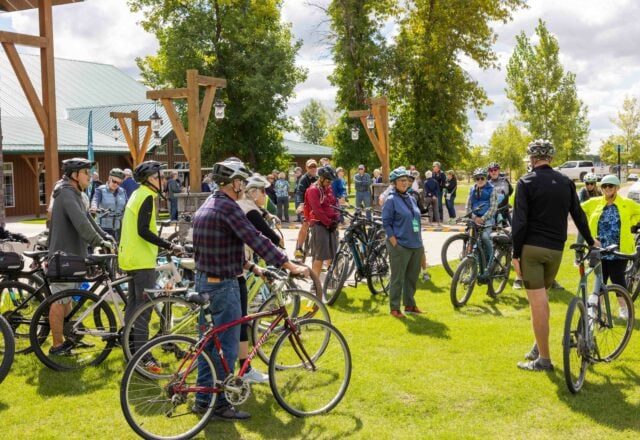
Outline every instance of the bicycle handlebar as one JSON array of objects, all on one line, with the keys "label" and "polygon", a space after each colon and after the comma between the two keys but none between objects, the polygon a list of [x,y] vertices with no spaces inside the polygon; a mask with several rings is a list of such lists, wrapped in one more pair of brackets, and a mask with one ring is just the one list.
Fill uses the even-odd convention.
[{"label": "bicycle handlebar", "polygon": [[604,248],[595,246],[591,246],[581,243],[575,243],[570,245],[570,249],[576,251],[576,254],[585,253],[583,260],[587,258],[590,254],[594,252],[598,252],[605,255],[613,255],[619,258],[626,260],[635,260],[640,258],[640,246],[636,247],[636,253],[630,254],[622,253],[618,251],[619,246],[614,244],[608,246]]}]

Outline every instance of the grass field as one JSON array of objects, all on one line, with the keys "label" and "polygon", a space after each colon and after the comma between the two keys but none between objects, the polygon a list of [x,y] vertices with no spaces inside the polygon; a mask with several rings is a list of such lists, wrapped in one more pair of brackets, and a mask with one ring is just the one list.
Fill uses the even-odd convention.
[{"label": "grass field", "polygon": [[[390,317],[386,299],[372,298],[365,286],[348,289],[331,310],[332,320],[348,339],[354,363],[351,385],[345,398],[335,410],[327,415],[304,419],[294,418],[279,407],[272,396],[268,385],[253,386],[253,397],[241,408],[252,413],[251,420],[240,423],[211,422],[200,438],[239,439],[312,439],[523,438],[637,438],[640,428],[640,346],[638,336],[634,335],[620,359],[611,364],[590,366],[582,393],[573,396],[567,389],[562,371],[561,339],[566,308],[577,284],[577,269],[573,267],[571,254],[567,251],[558,281],[570,290],[556,290],[551,293],[552,330],[551,342],[555,373],[520,372],[515,365],[532,344],[528,305],[523,291],[513,291],[509,285],[497,302],[485,295],[486,287],[477,287],[467,307],[457,311],[449,303],[450,279],[440,267],[432,268],[433,282],[420,283],[416,303],[428,313],[400,320]],[[0,415],[4,438],[124,439],[134,438],[121,413],[119,401],[119,382],[124,366],[122,354],[115,350],[102,366],[75,373],[59,373],[42,366],[33,355],[18,356],[9,377],[0,386]],[[258,360],[254,362],[256,367],[267,370]]]}]

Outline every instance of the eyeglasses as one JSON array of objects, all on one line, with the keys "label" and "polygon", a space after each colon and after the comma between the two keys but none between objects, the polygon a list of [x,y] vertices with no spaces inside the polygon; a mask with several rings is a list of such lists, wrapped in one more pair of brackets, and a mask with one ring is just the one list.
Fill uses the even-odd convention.
[{"label": "eyeglasses", "polygon": [[474,180],[477,181],[483,181],[487,179],[483,176],[477,176],[479,177],[475,177]]},{"label": "eyeglasses", "polygon": [[411,181],[411,179],[407,178],[400,178],[396,179],[396,182],[405,183],[407,183]]},{"label": "eyeglasses", "polygon": [[585,185],[595,185],[595,182],[586,182]]},{"label": "eyeglasses", "polygon": [[604,189],[613,188],[616,186],[612,184],[602,184],[601,187],[602,188]]},{"label": "eyeglasses", "polygon": [[122,181],[113,179],[110,179],[110,182],[116,185],[121,185],[122,183]]}]

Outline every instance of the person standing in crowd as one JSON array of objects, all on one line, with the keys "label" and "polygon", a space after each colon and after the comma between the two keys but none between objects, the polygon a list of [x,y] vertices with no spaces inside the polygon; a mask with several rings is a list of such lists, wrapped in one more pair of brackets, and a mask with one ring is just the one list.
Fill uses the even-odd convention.
[{"label": "person standing in crowd", "polygon": [[427,213],[431,206],[432,214],[430,220],[435,223],[440,224],[441,220],[439,213],[437,200],[438,194],[439,189],[438,184],[433,177],[433,173],[430,171],[426,171],[425,174],[424,190],[423,193],[425,202],[424,203],[424,209]]},{"label": "person standing in crowd", "polygon": [[104,215],[99,216],[99,224],[103,230],[114,237],[118,242],[120,238],[121,220],[127,200],[126,192],[121,186],[125,176],[123,171],[119,168],[115,168],[110,171],[107,183],[97,188],[91,203],[91,212],[94,213],[99,209],[111,210]]},{"label": "person standing in crowd", "polygon": [[178,206],[177,199],[176,195],[181,192],[181,185],[178,179],[178,172],[172,171],[170,175],[170,179],[166,182],[166,188],[167,198],[170,204],[170,219],[174,221],[178,221]]},{"label": "person standing in crowd", "polygon": [[[305,269],[289,262],[285,253],[281,251],[267,238],[256,230],[237,203],[244,184],[251,174],[241,161],[228,159],[214,165],[213,173],[215,182],[219,185],[219,189],[212,194],[195,213],[193,219],[193,232],[194,254],[196,269],[196,291],[209,297],[209,310],[213,321],[218,327],[240,318],[242,314],[238,277],[246,266],[244,254],[245,243],[269,264],[289,270],[293,275],[305,273]],[[250,414],[235,409],[227,400],[224,393],[217,395],[213,401],[211,393],[197,393],[195,405],[191,410],[198,413],[205,413],[211,405],[215,404],[213,417],[225,420],[240,420],[249,418]],[[235,326],[220,334],[221,350],[232,375],[238,356],[240,337],[240,326]],[[207,363],[203,358],[198,358],[198,369],[197,386],[213,387],[211,372]],[[222,381],[228,376],[221,363],[220,354],[213,341],[204,348],[211,354],[214,361],[217,379]],[[205,326],[204,315],[201,315],[201,326]],[[250,271],[256,269],[249,264]]]},{"label": "person standing in crowd", "polygon": [[401,309],[401,303],[405,305],[405,313],[420,314],[424,312],[417,307],[415,300],[415,294],[417,282],[423,260],[425,256],[421,233],[421,221],[420,212],[414,198],[409,195],[407,191],[411,185],[413,178],[403,166],[393,170],[390,175],[390,181],[393,187],[385,201],[382,210],[382,219],[387,238],[386,244],[389,256],[390,271],[389,290],[390,312],[393,317],[400,318],[406,318]]},{"label": "person standing in crowd", "polygon": [[277,179],[277,173],[274,177],[274,172],[278,173],[277,170],[273,170],[272,173],[267,175],[266,178],[270,184],[266,189],[267,200],[266,201],[266,209],[271,215],[276,215],[277,211],[277,196],[275,190],[275,182]]},{"label": "person standing in crowd", "polygon": [[437,182],[438,186],[437,202],[438,206],[439,217],[442,221],[443,217],[443,194],[444,188],[446,181],[446,177],[444,173],[441,169],[441,165],[439,161],[435,161],[432,165],[433,178]]},{"label": "person standing in crowd", "polygon": [[286,178],[286,174],[284,172],[280,172],[276,181],[274,185],[275,192],[277,200],[277,215],[281,222],[284,221],[289,223],[289,183]]},{"label": "person standing in crowd", "polygon": [[480,238],[485,251],[485,255],[489,257],[483,276],[488,276],[488,272],[493,262],[494,255],[491,235],[491,228],[495,223],[495,215],[498,204],[498,196],[496,190],[488,181],[488,171],[484,168],[479,168],[474,171],[473,176],[475,183],[470,190],[468,199],[466,205],[466,212],[472,212],[472,218],[476,224],[481,228],[481,233]]},{"label": "person standing in crowd", "polygon": [[297,166],[294,169],[295,184],[293,192],[294,200],[294,208],[296,213],[297,221],[302,224],[301,212],[298,211],[298,206],[304,201],[299,199],[297,192],[298,192],[298,187],[300,180],[302,176],[302,168]]},{"label": "person standing in crowd", "polygon": [[496,162],[491,162],[488,167],[489,178],[489,182],[497,193],[498,197],[498,207],[496,217],[496,222],[500,221],[504,227],[511,225],[511,220],[509,212],[509,198],[513,192],[513,189],[510,183],[505,177],[500,175],[500,165]]},{"label": "person standing in crowd", "polygon": [[94,195],[97,188],[103,185],[103,182],[100,180],[98,172],[93,172],[91,189],[89,195],[89,200],[93,200]]},{"label": "person standing in crowd", "polygon": [[[346,204],[347,190],[347,186],[344,177],[345,172],[343,167],[338,167],[336,170],[337,178],[331,183],[333,193],[335,197],[340,205]],[[339,214],[339,220],[340,224],[344,224],[344,216],[341,211]]]},{"label": "person standing in crowd", "polygon": [[[113,238],[98,226],[88,212],[88,208],[83,200],[91,178],[90,170],[96,163],[83,158],[73,158],[62,161],[63,178],[56,183],[52,194],[50,209],[50,222],[48,255],[49,259],[59,252],[86,258],[88,254],[87,250],[88,246],[101,247],[108,249],[113,249]],[[77,342],[64,338],[64,318],[72,309],[71,297],[51,304],[48,317],[53,342],[48,354],[61,356],[70,355]],[[77,283],[51,283],[50,287],[53,294],[69,289],[78,287]]]},{"label": "person standing in crowd", "polygon": [[[591,234],[598,237],[603,247],[607,247],[611,245],[617,245],[621,253],[634,254],[636,248],[634,235],[631,231],[631,227],[640,221],[640,204],[619,195],[620,180],[614,175],[606,175],[601,181],[603,197],[593,197],[581,204],[587,218]],[[602,264],[602,283],[607,284],[609,280],[627,289],[626,275],[627,261],[610,254],[601,256]],[[619,319],[628,319],[629,315],[626,305],[620,299]]]},{"label": "person standing in crowd", "polygon": [[202,181],[201,188],[201,192],[206,193],[211,192],[211,185],[210,187],[211,182],[211,178],[209,174],[205,175]]},{"label": "person standing in crowd", "polygon": [[529,361],[517,363],[518,368],[531,371],[553,371],[550,355],[549,346],[549,312],[548,291],[559,269],[567,234],[567,216],[570,215],[587,244],[600,246],[600,242],[592,238],[584,211],[580,207],[574,183],[567,177],[551,168],[550,163],[555,152],[551,143],[545,140],[535,140],[528,145],[527,150],[532,171],[521,178],[517,182],[512,225],[513,253],[513,265],[516,273],[523,280],[530,306],[533,331],[536,342],[531,350],[524,356]]},{"label": "person standing in crowd", "polygon": [[584,176],[583,181],[585,185],[580,191],[578,197],[581,203],[585,202],[593,197],[600,197],[603,193],[597,185],[597,175],[593,173],[589,173]]},{"label": "person standing in crowd", "polygon": [[455,200],[457,188],[457,179],[454,171],[449,169],[446,173],[446,177],[447,176],[444,188],[444,197],[449,217],[449,224],[454,224],[456,219]]},{"label": "person standing in crowd", "polygon": [[383,183],[383,180],[380,169],[376,169],[378,168],[374,169],[373,174],[372,183],[375,184],[379,184]]},{"label": "person standing in crowd", "polygon": [[313,227],[312,241],[313,258],[312,269],[316,275],[320,276],[321,269],[325,261],[329,266],[337,251],[338,241],[337,226],[339,222],[339,212],[331,207],[336,205],[336,199],[331,188],[332,182],[338,178],[332,167],[328,166],[318,168],[318,180],[307,191],[305,197],[305,218],[308,218],[311,226]]},{"label": "person standing in crowd", "polygon": [[[296,189],[296,196],[299,200],[299,204],[297,210],[298,213],[304,213],[305,194],[309,187],[318,179],[317,174],[318,169],[317,162],[313,159],[309,159],[306,163],[307,172],[302,176]],[[304,254],[303,247],[305,241],[309,230],[308,218],[304,218],[298,234],[295,255],[294,253],[295,258],[303,258]]]},{"label": "person standing in crowd", "polygon": [[[369,174],[365,172],[365,167],[362,163],[358,167],[358,173],[354,177],[354,181],[356,194],[355,205],[357,209],[363,206],[367,208],[371,206],[371,178]],[[370,212],[366,215],[370,218]]]},{"label": "person standing in crowd", "polygon": [[[118,252],[118,264],[131,278],[128,287],[127,306],[125,310],[125,322],[130,322],[133,314],[139,306],[149,299],[144,290],[154,288],[156,276],[155,270],[157,262],[157,256],[159,247],[178,253],[182,251],[182,247],[161,238],[157,231],[155,199],[161,190],[160,175],[163,165],[156,161],[150,160],[142,163],[135,168],[134,173],[135,179],[140,185],[127,202],[124,212],[121,239]],[[148,313],[142,314],[134,324],[134,337],[132,352],[138,350],[148,339],[150,316],[152,312],[149,308]],[[150,355],[143,360],[146,369],[153,372],[159,371],[160,367],[157,360]]]},{"label": "person standing in crowd", "polygon": [[127,200],[131,197],[132,193],[139,187],[139,184],[135,182],[135,179],[133,179],[133,174],[131,169],[127,168],[123,170],[125,177],[121,186],[126,192]]}]

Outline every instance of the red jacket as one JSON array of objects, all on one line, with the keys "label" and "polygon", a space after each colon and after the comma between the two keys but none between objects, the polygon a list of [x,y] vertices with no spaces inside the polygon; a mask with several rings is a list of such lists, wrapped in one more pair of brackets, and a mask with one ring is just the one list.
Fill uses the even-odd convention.
[{"label": "red jacket", "polygon": [[333,221],[339,221],[339,212],[330,206],[336,206],[337,202],[332,190],[331,186],[324,188],[320,188],[320,184],[316,182],[305,192],[304,211],[304,215],[312,225],[319,221],[328,228]]}]

